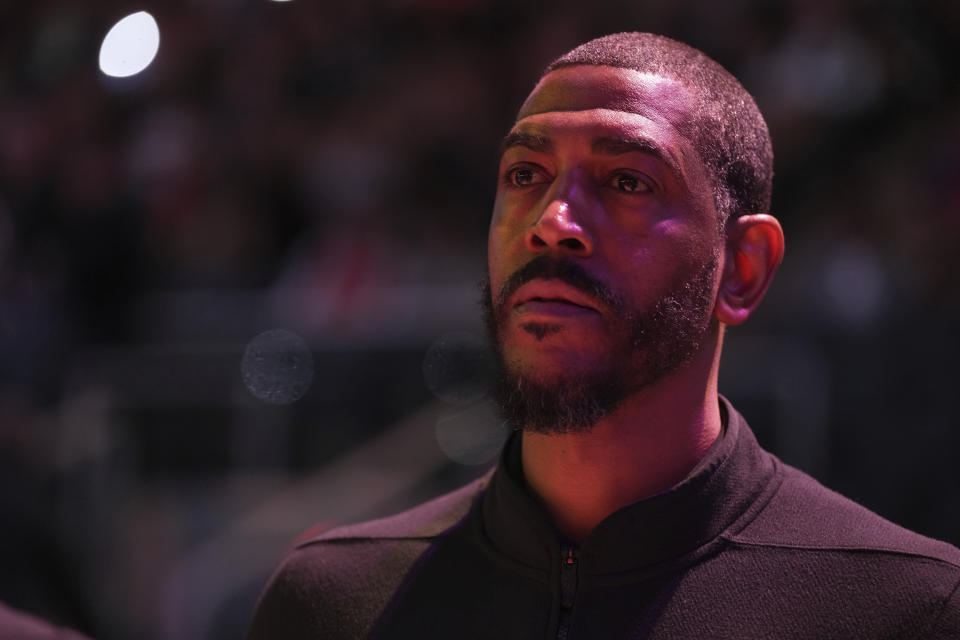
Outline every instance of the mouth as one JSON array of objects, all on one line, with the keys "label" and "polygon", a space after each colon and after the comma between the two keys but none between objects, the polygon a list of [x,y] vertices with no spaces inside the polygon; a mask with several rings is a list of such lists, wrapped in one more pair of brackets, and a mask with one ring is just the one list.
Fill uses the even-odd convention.
[{"label": "mouth", "polygon": [[599,311],[590,297],[576,289],[559,281],[553,280],[544,281],[536,280],[521,287],[514,295],[512,309],[517,315],[542,315],[558,317],[571,317],[598,314]]},{"label": "mouth", "polygon": [[543,299],[535,298],[519,304],[514,307],[515,314],[527,316],[532,315],[539,315],[559,317],[573,317],[583,315],[592,315],[597,314],[595,310],[591,308],[578,305],[569,301],[558,299]]}]

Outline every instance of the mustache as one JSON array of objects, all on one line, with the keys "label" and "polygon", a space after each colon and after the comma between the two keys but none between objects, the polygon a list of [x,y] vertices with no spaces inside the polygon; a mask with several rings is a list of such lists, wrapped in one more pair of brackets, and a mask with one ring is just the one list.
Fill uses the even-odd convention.
[{"label": "mustache", "polygon": [[535,258],[512,274],[505,282],[498,295],[495,307],[501,312],[508,300],[520,287],[534,279],[559,280],[597,300],[614,312],[622,311],[624,307],[623,300],[613,290],[600,280],[592,275],[581,265],[573,260],[566,258],[557,259],[546,255],[542,255]]}]

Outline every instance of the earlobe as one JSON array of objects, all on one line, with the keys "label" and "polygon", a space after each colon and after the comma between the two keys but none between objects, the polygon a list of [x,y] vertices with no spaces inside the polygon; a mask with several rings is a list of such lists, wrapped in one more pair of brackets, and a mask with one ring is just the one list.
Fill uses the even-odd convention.
[{"label": "earlobe", "polygon": [[750,316],[763,298],[783,257],[785,244],[783,231],[777,219],[767,214],[751,214],[732,220],[728,227],[726,250],[723,274],[718,293],[715,315],[722,322],[729,325],[741,324]]}]

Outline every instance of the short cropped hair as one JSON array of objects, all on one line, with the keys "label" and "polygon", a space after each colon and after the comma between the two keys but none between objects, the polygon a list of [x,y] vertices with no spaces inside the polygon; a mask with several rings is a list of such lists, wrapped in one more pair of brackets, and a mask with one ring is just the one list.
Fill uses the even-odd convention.
[{"label": "short cropped hair", "polygon": [[699,101],[689,131],[682,132],[690,137],[704,164],[712,174],[714,196],[721,232],[730,216],[769,211],[771,198],[773,170],[773,150],[767,126],[753,98],[735,78],[719,64],[698,50],[667,37],[648,33],[627,32],[603,36],[579,46],[550,63],[542,75],[561,68],[582,65],[616,67],[660,75],[678,81],[693,90]]}]

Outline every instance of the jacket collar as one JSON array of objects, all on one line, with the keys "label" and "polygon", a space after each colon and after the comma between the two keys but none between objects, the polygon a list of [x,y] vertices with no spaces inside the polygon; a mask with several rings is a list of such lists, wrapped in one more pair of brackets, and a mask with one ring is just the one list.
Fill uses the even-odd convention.
[{"label": "jacket collar", "polygon": [[[701,461],[682,482],[665,492],[619,509],[600,523],[580,546],[581,569],[591,573],[611,573],[668,563],[710,545],[725,531],[742,527],[755,511],[781,475],[775,458],[761,449],[744,419],[725,398],[721,397],[721,412],[724,418],[724,430]],[[515,432],[506,445],[481,505],[483,525],[488,540],[498,551],[527,566],[549,569],[559,556],[562,540],[541,506],[525,489],[520,458],[520,437]]]}]

